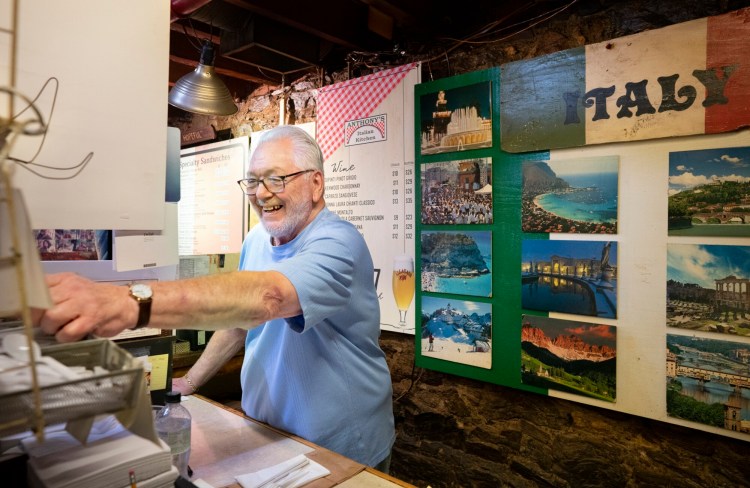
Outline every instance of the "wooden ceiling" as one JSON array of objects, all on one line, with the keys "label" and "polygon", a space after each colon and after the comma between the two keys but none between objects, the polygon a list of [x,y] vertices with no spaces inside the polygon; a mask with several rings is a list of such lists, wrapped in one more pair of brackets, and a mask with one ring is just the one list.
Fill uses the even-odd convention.
[{"label": "wooden ceiling", "polygon": [[458,39],[465,39],[493,21],[511,23],[570,2],[558,0],[505,1],[491,0],[321,0],[171,0],[173,13],[170,36],[170,86],[180,77],[194,69],[200,56],[200,43],[208,39],[216,46],[215,69],[236,97],[244,97],[261,85],[279,85],[284,81],[289,83],[312,71],[331,73],[357,64],[368,68],[370,63],[396,65],[445,49],[444,45],[455,44]]}]

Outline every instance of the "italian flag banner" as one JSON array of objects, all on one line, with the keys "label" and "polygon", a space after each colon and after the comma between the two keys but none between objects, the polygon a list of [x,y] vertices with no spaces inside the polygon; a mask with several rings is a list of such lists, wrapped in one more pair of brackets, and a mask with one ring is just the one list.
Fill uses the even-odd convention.
[{"label": "italian flag banner", "polygon": [[614,142],[727,132],[750,125],[750,35],[750,7],[719,16],[705,18],[528,60],[505,64],[501,70],[501,147],[507,152],[522,152]]}]

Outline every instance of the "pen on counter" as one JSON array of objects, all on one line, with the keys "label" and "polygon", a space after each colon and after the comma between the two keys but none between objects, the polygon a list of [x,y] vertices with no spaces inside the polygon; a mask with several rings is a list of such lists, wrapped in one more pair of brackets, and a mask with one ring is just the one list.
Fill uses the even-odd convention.
[{"label": "pen on counter", "polygon": [[129,472],[130,486],[130,488],[137,488],[136,479],[135,475],[134,470],[131,469]]}]

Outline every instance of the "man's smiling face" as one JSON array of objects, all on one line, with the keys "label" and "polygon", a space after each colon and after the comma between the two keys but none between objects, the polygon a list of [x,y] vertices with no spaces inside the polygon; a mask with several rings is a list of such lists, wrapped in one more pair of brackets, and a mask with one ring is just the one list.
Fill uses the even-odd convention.
[{"label": "man's smiling face", "polygon": [[[271,193],[262,182],[259,186],[256,195],[250,198],[251,205],[259,216],[262,224],[272,237],[277,245],[285,243],[293,239],[312,220],[313,198],[313,187],[311,180],[313,173],[305,173],[289,178],[285,183],[285,189],[278,193]],[[272,176],[283,176],[302,170],[294,164],[293,147],[290,141],[285,139],[275,139],[264,143],[256,149],[251,159],[249,175],[260,179]]]}]

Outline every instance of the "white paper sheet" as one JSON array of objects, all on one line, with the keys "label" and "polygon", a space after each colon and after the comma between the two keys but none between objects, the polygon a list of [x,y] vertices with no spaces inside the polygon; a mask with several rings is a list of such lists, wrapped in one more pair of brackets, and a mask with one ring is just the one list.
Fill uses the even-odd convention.
[{"label": "white paper sheet", "polygon": [[165,203],[165,220],[163,230],[114,230],[113,235],[114,243],[113,247],[115,271],[128,271],[162,266],[177,265],[179,261],[178,253],[177,226],[177,203]]},{"label": "white paper sheet", "polygon": [[[13,189],[15,230],[19,239],[19,246],[20,262],[22,266],[24,286],[28,306],[37,308],[46,309],[52,306],[36,244],[30,225],[30,221],[23,196],[20,189]],[[10,209],[8,203],[5,199],[5,192],[0,184],[0,290],[0,316],[9,316],[19,314],[21,310],[20,284],[15,263],[9,259],[15,254],[13,245]]]}]

